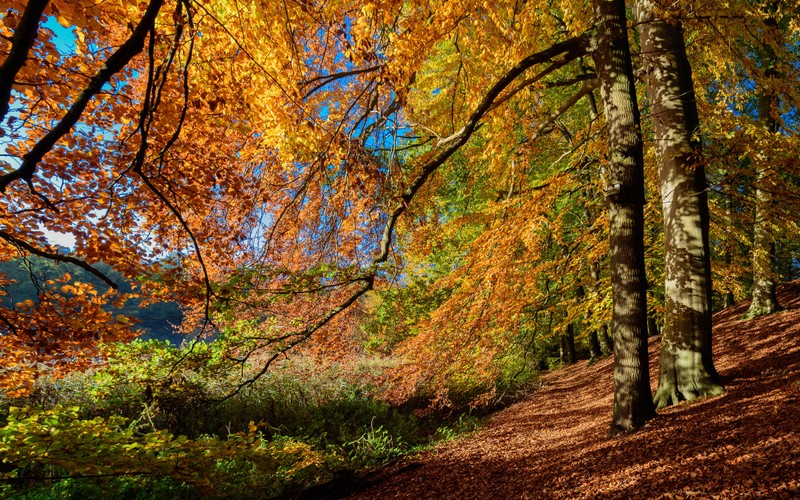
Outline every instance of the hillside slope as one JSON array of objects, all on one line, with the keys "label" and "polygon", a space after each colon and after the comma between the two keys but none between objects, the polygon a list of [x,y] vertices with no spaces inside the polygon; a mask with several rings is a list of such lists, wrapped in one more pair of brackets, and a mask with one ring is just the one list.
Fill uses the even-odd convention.
[{"label": "hillside slope", "polygon": [[[495,415],[485,429],[381,472],[381,480],[354,498],[681,498],[697,496],[701,498],[795,498],[800,496],[800,280],[781,288],[780,301],[788,309],[777,314],[747,322],[738,321],[749,304],[743,303],[714,315],[714,348],[716,363],[727,390],[724,395],[666,409],[640,432],[613,440],[606,439],[612,404],[612,362],[609,358],[589,367],[585,361],[546,376],[543,387],[527,399]],[[659,338],[650,341],[652,387],[656,387]]]}]

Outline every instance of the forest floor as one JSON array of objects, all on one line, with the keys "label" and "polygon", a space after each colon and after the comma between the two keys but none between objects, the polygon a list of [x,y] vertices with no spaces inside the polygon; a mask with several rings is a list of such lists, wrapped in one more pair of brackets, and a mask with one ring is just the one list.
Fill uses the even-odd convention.
[{"label": "forest floor", "polygon": [[[541,387],[524,400],[495,414],[483,429],[362,477],[360,491],[351,498],[728,498],[800,498],[800,280],[781,287],[779,297],[786,311],[746,322],[738,321],[750,303],[743,303],[714,314],[714,358],[726,389],[723,395],[682,404],[664,410],[637,433],[614,439],[607,439],[612,404],[612,359],[606,359],[591,365],[584,361],[545,376]],[[649,346],[653,389],[657,385],[659,337],[651,339]]]}]

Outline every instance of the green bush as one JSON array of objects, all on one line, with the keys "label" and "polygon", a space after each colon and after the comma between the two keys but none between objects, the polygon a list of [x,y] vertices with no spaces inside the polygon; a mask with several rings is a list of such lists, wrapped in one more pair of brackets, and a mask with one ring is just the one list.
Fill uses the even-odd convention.
[{"label": "green bush", "polygon": [[116,498],[182,498],[199,494],[223,497],[264,497],[297,491],[342,470],[375,466],[441,439],[448,439],[475,427],[477,419],[456,414],[444,420],[438,415],[416,416],[416,406],[394,407],[378,398],[381,377],[393,361],[373,356],[352,364],[332,363],[321,365],[304,358],[288,359],[229,399],[239,379],[232,376],[213,344],[197,344],[191,352],[158,341],[139,342],[108,347],[109,360],[105,366],[59,380],[41,379],[32,396],[12,402],[25,408],[8,408],[8,401],[0,401],[0,457],[6,479],[18,486],[6,485],[2,495],[20,498],[92,498],[96,487]]}]

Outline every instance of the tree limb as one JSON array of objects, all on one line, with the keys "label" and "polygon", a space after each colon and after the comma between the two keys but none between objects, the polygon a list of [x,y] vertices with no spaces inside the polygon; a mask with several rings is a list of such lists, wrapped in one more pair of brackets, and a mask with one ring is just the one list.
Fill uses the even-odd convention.
[{"label": "tree limb", "polygon": [[24,241],[3,231],[0,231],[0,239],[5,240],[13,245],[34,255],[58,262],[64,262],[69,263],[81,268],[99,278],[111,288],[117,291],[118,285],[103,273],[91,265],[84,261],[74,257],[52,253],[39,249]]},{"label": "tree limb", "polygon": [[565,53],[577,53],[582,54],[587,51],[591,41],[591,34],[587,32],[581,35],[556,44],[545,50],[528,56],[513,67],[489,89],[478,106],[474,110],[464,126],[455,134],[438,142],[447,145],[440,153],[423,165],[418,175],[404,190],[397,204],[390,213],[384,229],[377,253],[363,275],[351,282],[361,282],[360,286],[337,306],[331,309],[318,320],[299,332],[282,337],[284,339],[295,338],[272,354],[256,374],[239,384],[235,390],[221,400],[226,400],[239,393],[242,389],[255,383],[281,355],[300,343],[306,340],[373,288],[379,265],[388,259],[393,237],[394,229],[398,220],[405,212],[409,204],[430,176],[470,139],[479,126],[480,120],[492,109],[496,99],[516,78],[530,68]]},{"label": "tree limb", "polygon": [[8,112],[12,88],[16,75],[23,66],[38,34],[39,22],[49,0],[30,0],[26,6],[13,35],[11,48],[5,60],[0,68],[0,123]]},{"label": "tree limb", "polygon": [[155,20],[164,0],[151,0],[141,20],[125,43],[111,55],[100,69],[92,78],[60,121],[23,156],[22,162],[18,168],[10,172],[0,176],[0,192],[5,192],[7,186],[12,182],[19,179],[24,180],[34,193],[32,178],[38,164],[47,153],[55,146],[56,142],[69,132],[72,127],[77,123],[89,102],[113,76],[125,67],[132,58],[142,51],[148,31],[154,26]]}]

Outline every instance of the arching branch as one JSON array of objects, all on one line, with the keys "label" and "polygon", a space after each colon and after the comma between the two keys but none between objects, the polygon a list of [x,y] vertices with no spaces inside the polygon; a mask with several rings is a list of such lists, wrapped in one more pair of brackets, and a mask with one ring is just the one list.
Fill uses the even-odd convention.
[{"label": "arching branch", "polygon": [[236,389],[223,399],[232,397],[257,381],[281,355],[306,340],[373,288],[379,265],[385,262],[388,258],[393,240],[394,230],[398,220],[406,211],[409,204],[431,175],[468,141],[479,126],[481,119],[492,109],[496,99],[516,78],[535,65],[547,62],[565,53],[585,54],[588,50],[592,39],[589,32],[556,44],[545,50],[528,56],[513,67],[488,90],[480,103],[474,110],[463,127],[459,131],[447,138],[440,140],[437,146],[442,148],[434,157],[422,165],[418,174],[402,193],[387,219],[377,253],[361,277],[355,279],[351,282],[361,284],[337,306],[329,310],[315,322],[298,332],[282,337],[294,339],[271,355],[256,374],[239,384]]},{"label": "arching branch", "polygon": [[14,236],[3,231],[0,231],[0,238],[19,248],[31,254],[48,259],[53,261],[69,263],[81,268],[99,278],[111,288],[117,290],[119,286],[103,273],[91,265],[84,261],[70,256],[53,253],[42,250]]}]

